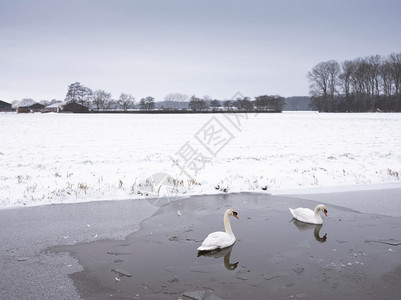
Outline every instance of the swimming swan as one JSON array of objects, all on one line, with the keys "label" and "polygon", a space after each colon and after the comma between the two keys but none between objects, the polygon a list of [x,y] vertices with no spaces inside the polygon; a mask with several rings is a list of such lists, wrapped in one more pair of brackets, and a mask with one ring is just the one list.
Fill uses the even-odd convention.
[{"label": "swimming swan", "polygon": [[294,218],[302,222],[314,224],[320,224],[324,223],[319,213],[321,209],[327,217],[327,209],[325,205],[320,204],[315,207],[314,211],[308,208],[299,208],[293,209],[289,208],[290,211]]},{"label": "swimming swan", "polygon": [[228,209],[224,215],[224,222],[225,232],[220,231],[216,232],[210,233],[203,242],[201,246],[196,249],[199,251],[208,251],[225,248],[230,246],[235,243],[236,239],[233,233],[230,225],[229,216],[231,215],[238,219],[239,219],[237,213],[232,209]]}]

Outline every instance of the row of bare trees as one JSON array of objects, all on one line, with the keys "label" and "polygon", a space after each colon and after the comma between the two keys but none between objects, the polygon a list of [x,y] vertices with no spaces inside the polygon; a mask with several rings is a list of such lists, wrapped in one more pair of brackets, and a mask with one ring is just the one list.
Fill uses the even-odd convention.
[{"label": "row of bare trees", "polygon": [[312,108],[324,112],[332,112],[341,111],[354,112],[379,111],[401,111],[401,53],[393,53],[385,57],[377,55],[349,60],[339,63],[335,60],[320,63],[314,66],[312,70],[308,72],[307,76],[310,82],[310,92],[311,99],[310,104]]},{"label": "row of bare trees", "polygon": [[[194,95],[190,98],[187,95],[178,93],[173,93],[166,95],[165,100],[161,109],[168,110],[182,110],[188,109],[199,112],[210,110],[219,110],[222,106],[227,110],[248,111],[274,111],[281,112],[285,103],[284,98],[277,95],[263,95],[256,97],[253,101],[248,97],[241,97],[234,100],[218,101],[220,100],[213,100],[208,96],[204,96],[203,98],[199,98]],[[122,93],[117,101],[113,100],[111,94],[102,90],[97,90],[93,91],[78,82],[69,85],[65,101],[68,103],[75,102],[86,106],[94,110],[100,111],[115,110],[117,109],[126,111],[131,108],[138,108],[142,110],[152,110],[156,107],[154,98],[149,96],[140,100],[137,106],[136,106],[134,97],[128,94]]]},{"label": "row of bare trees", "polygon": [[194,111],[202,111],[211,109],[213,111],[219,110],[222,106],[226,111],[231,111],[235,109],[237,111],[249,111],[272,112],[281,112],[285,104],[285,100],[283,97],[276,95],[264,95],[258,96],[253,100],[249,97],[240,97],[234,100],[227,100],[223,101],[207,99],[203,98],[204,99],[198,98],[195,95],[190,98],[189,104],[189,108]]},{"label": "row of bare trees", "polygon": [[96,110],[107,110],[111,109],[120,108],[126,111],[128,109],[134,107],[135,103],[135,99],[131,94],[121,93],[118,100],[114,100],[111,94],[103,90],[96,90],[94,91],[78,82],[76,82],[68,86],[68,89],[65,100],[68,104],[72,102],[81,104]]}]

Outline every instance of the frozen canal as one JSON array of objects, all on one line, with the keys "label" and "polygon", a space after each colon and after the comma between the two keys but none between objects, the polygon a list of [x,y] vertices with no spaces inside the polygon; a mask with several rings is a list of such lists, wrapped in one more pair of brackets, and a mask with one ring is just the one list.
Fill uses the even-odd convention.
[{"label": "frozen canal", "polygon": [[[307,200],[311,196],[276,196],[248,193],[190,197],[175,200],[159,209],[145,200],[109,201],[0,210],[2,268],[0,272],[0,285],[4,299],[107,299],[111,297],[121,299],[179,299],[188,296],[201,295],[205,297],[238,299],[267,297],[278,298],[293,297],[338,299],[339,295],[345,299],[396,299],[401,291],[398,283],[401,278],[400,251],[401,236],[399,232],[401,218],[391,216],[392,203],[399,199],[401,189],[377,190],[364,192],[315,194],[315,201]],[[209,232],[223,229],[222,214],[229,207],[235,207],[241,219],[230,220],[237,240],[232,249],[214,255],[197,257],[196,249]],[[327,204],[329,213],[322,226],[305,225],[292,221],[288,207],[315,207],[316,201]],[[362,213],[348,207],[331,204],[331,200],[351,197],[356,201],[364,201],[369,208],[374,201],[380,201],[384,214]]]}]

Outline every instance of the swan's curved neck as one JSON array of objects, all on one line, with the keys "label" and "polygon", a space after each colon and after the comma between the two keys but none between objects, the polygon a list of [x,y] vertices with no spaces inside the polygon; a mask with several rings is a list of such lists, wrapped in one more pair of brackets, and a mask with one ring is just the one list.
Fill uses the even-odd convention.
[{"label": "swan's curved neck", "polygon": [[321,209],[320,205],[319,205],[315,207],[314,212],[315,215],[319,215],[319,212]]},{"label": "swan's curved neck", "polygon": [[224,225],[226,233],[231,234],[229,235],[233,235],[233,234],[230,223],[229,216],[228,212],[227,211],[224,215]]},{"label": "swan's curved neck", "polygon": [[322,219],[319,212],[321,209],[321,208],[319,205],[315,207],[314,211],[315,219],[320,222],[321,220],[322,222]]}]

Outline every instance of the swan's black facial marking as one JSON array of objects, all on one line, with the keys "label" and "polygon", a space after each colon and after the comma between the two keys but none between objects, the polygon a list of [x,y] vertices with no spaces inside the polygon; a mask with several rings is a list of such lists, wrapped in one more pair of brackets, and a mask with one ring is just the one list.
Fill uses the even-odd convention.
[{"label": "swan's black facial marking", "polygon": [[233,211],[232,213],[235,218],[239,219],[237,212]]},{"label": "swan's black facial marking", "polygon": [[322,210],[324,211],[325,216],[327,216],[327,210],[326,209]]}]

